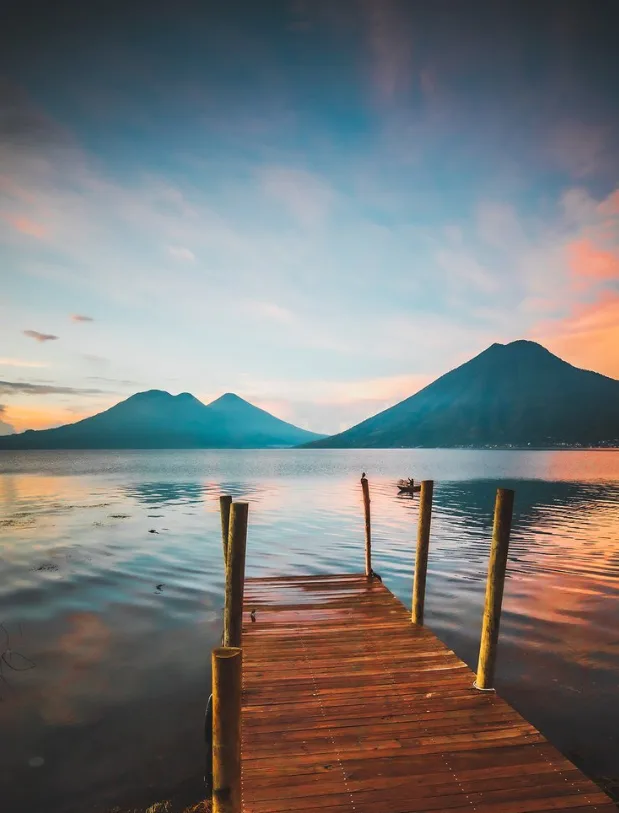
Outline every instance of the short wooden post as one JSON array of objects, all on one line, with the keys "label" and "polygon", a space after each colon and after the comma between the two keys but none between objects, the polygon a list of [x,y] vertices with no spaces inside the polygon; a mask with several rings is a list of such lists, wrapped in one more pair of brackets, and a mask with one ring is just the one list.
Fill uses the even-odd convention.
[{"label": "short wooden post", "polygon": [[232,501],[232,497],[229,495],[221,495],[219,499],[220,503],[221,526],[224,563],[225,566],[227,562],[227,549],[229,530],[230,512],[230,508]]},{"label": "short wooden post", "polygon": [[412,623],[419,625],[423,625],[427,569],[429,545],[434,481],[429,480],[421,482],[420,495],[420,504],[415,567],[414,577],[412,607]]},{"label": "short wooden post", "polygon": [[372,575],[371,560],[371,529],[370,506],[369,484],[364,472],[361,479],[361,483],[363,495],[365,522],[365,572],[368,579]]},{"label": "short wooden post", "polygon": [[492,689],[493,685],[505,578],[513,510],[514,490],[498,488],[496,497],[492,541],[490,554],[478,666],[475,687],[482,690]]},{"label": "short wooden post", "polygon": [[248,511],[248,502],[232,502],[230,510],[230,521],[227,551],[223,645],[229,647],[240,647],[242,635],[242,618],[245,564]]},{"label": "short wooden post", "polygon": [[241,813],[241,700],[242,678],[242,649],[235,647],[220,647],[212,651],[212,759],[213,771],[212,794],[212,813]]}]

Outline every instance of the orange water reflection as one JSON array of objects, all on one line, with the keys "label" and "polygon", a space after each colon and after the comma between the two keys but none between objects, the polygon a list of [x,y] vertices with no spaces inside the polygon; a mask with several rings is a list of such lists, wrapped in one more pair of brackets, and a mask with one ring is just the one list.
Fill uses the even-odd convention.
[{"label": "orange water reflection", "polygon": [[[208,650],[220,639],[223,578],[218,496],[223,491],[250,502],[247,575],[354,572],[363,570],[364,534],[360,474],[365,469],[370,477],[374,566],[388,587],[405,602],[410,602],[419,496],[399,496],[394,482],[401,476],[436,479],[427,594],[427,623],[473,666],[476,659],[495,492],[498,484],[516,488],[516,507],[502,625],[498,677],[508,698],[565,751],[577,744],[586,770],[617,770],[619,711],[607,700],[619,680],[619,454],[611,452],[499,453],[408,450],[386,452],[358,450],[320,455],[301,452],[120,453],[0,457],[0,526],[3,578],[0,582],[0,617],[37,669],[11,676],[11,691],[1,709],[17,736],[0,749],[0,760],[15,777],[23,769],[27,788],[30,756],[55,757],[56,787],[45,796],[50,813],[77,794],[76,775],[86,799],[103,786],[118,794],[109,805],[120,804],[137,780],[161,788],[161,797],[187,774],[192,763],[199,783],[203,748],[200,727],[208,686]],[[1,788],[9,809],[30,809],[20,805]]]},{"label": "orange water reflection", "polygon": [[93,696],[105,694],[109,688],[109,676],[102,667],[106,660],[110,660],[112,635],[111,630],[101,617],[92,612],[73,613],[65,619],[63,633],[53,642],[53,651],[48,654],[43,666],[49,674],[40,692],[40,712],[47,725],[62,725],[84,723],[96,713],[91,700]]}]

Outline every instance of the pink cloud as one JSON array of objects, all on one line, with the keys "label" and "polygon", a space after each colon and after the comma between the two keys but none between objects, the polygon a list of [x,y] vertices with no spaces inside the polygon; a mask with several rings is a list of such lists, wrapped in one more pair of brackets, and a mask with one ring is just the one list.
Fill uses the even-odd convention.
[{"label": "pink cloud", "polygon": [[41,239],[47,235],[47,228],[25,216],[19,215],[11,215],[3,214],[3,218],[19,232],[26,235]]},{"label": "pink cloud", "polygon": [[293,405],[289,402],[283,399],[256,398],[252,403],[262,409],[283,420],[295,423],[295,417]]},{"label": "pink cloud", "polygon": [[326,397],[331,403],[355,403],[367,401],[372,403],[383,402],[387,405],[397,402],[414,394],[431,382],[435,376],[420,374],[404,374],[400,375],[333,384],[330,391]]},{"label": "pink cloud", "polygon": [[602,249],[596,246],[588,239],[580,239],[567,245],[568,262],[573,279],[578,287],[582,287],[583,283],[590,282],[619,279],[619,255],[615,252]]},{"label": "pink cloud", "polygon": [[536,338],[561,357],[578,366],[597,371],[619,379],[619,293],[607,291],[596,302],[576,305],[571,314],[561,320],[551,323],[540,324],[536,331]]},{"label": "pink cloud", "polygon": [[275,403],[292,403],[306,401],[324,405],[381,404],[395,403],[415,393],[432,381],[436,376],[425,374],[401,374],[392,376],[346,381],[332,381],[313,379],[305,381],[251,380],[246,381],[243,386],[244,391],[249,392],[248,400]]}]

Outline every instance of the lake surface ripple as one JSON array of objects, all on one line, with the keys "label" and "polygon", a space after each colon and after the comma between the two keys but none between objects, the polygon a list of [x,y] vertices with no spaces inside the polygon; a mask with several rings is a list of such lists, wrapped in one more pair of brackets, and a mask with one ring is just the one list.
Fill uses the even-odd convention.
[{"label": "lake surface ripple", "polygon": [[364,553],[360,474],[367,471],[372,495],[373,564],[387,586],[410,607],[418,499],[398,495],[394,482],[402,476],[436,480],[425,621],[470,666],[476,665],[495,491],[498,485],[517,489],[496,683],[501,694],[586,772],[609,786],[619,775],[619,451],[568,451],[554,452],[411,450],[285,450],[281,451],[25,452],[0,454],[0,718],[0,797],[7,812],[77,813],[146,804],[160,798],[199,799],[204,761],[203,716],[210,685],[209,652],[220,641],[223,598],[223,574],[218,498],[222,492],[250,502],[247,576],[363,571]]}]

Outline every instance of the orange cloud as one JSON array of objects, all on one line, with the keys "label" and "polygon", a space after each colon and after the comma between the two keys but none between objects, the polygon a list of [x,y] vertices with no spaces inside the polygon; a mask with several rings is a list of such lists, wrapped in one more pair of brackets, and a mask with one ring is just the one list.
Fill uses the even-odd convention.
[{"label": "orange cloud", "polygon": [[16,432],[21,432],[27,429],[46,429],[78,421],[92,413],[78,413],[62,408],[50,408],[24,407],[16,405],[7,405],[3,417],[15,428]]},{"label": "orange cloud", "polygon": [[387,377],[340,383],[333,383],[325,398],[331,403],[347,403],[369,401],[397,402],[415,393],[432,381],[434,377],[423,374],[406,374]]},{"label": "orange cloud", "polygon": [[616,253],[598,248],[590,240],[582,239],[571,243],[567,246],[568,260],[572,276],[577,286],[581,287],[583,282],[592,281],[612,280],[619,279],[619,257]]},{"label": "orange cloud", "polygon": [[609,376],[619,379],[619,293],[607,291],[597,302],[577,305],[570,316],[552,325],[541,325],[536,336],[548,349],[577,366],[597,371]]},{"label": "orange cloud", "polygon": [[46,236],[47,230],[44,226],[24,216],[18,215],[3,215],[4,219],[18,231],[24,234],[40,239]]},{"label": "orange cloud", "polygon": [[259,398],[252,402],[256,406],[267,411],[268,412],[285,421],[294,422],[295,418],[294,411],[291,403],[286,401],[283,399],[263,399]]},{"label": "orange cloud", "polygon": [[0,360],[0,367],[4,366],[28,368],[44,368],[51,366],[47,363],[30,361],[18,358],[2,357]]}]

